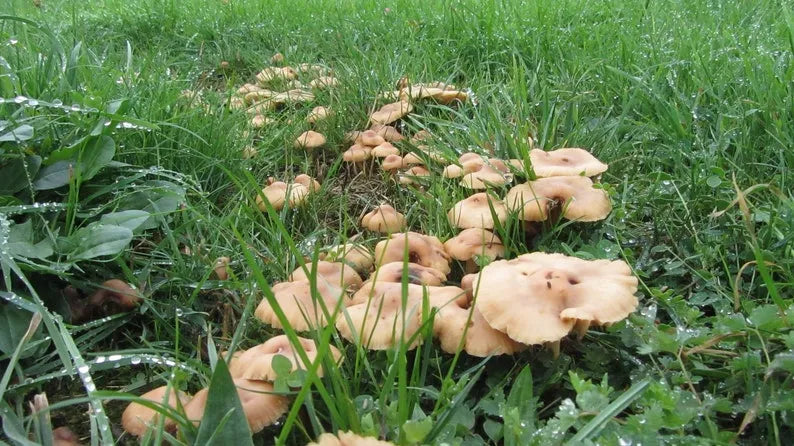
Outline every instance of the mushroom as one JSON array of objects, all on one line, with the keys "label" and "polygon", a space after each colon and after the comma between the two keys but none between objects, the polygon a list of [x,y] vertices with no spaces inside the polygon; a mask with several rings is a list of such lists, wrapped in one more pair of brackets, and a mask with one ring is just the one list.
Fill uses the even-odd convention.
[{"label": "mushroom", "polygon": [[[275,381],[278,377],[276,372],[272,367],[272,362],[276,355],[281,355],[290,361],[292,365],[291,371],[308,368],[299,355],[286,335],[278,335],[263,343],[247,350],[237,357],[229,366],[229,371],[233,378],[240,378],[261,381]],[[318,350],[314,340],[298,337],[298,341],[310,362],[317,358]],[[342,358],[341,352],[335,346],[329,346],[329,353],[335,362]],[[317,376],[322,377],[324,373],[321,366],[317,370]]]},{"label": "mushroom", "polygon": [[502,201],[484,192],[478,193],[456,203],[453,208],[448,211],[448,220],[452,226],[463,229],[474,228],[494,229],[496,220],[501,223],[504,222],[507,216],[507,209]]},{"label": "mushroom", "polygon": [[249,107],[245,110],[247,114],[256,115],[265,114],[274,110],[275,110],[278,104],[276,102],[269,100],[263,100],[265,101],[256,102]]},{"label": "mushroom", "polygon": [[227,280],[229,272],[228,266],[230,262],[230,257],[220,257],[216,260],[213,268],[213,272],[218,279],[219,280]]},{"label": "mushroom", "polygon": [[366,130],[361,132],[356,136],[355,143],[362,145],[371,147],[375,147],[386,142],[386,140],[375,132],[371,130]]},{"label": "mushroom", "polygon": [[341,262],[320,261],[316,263],[306,263],[304,267],[299,267],[292,272],[289,277],[289,281],[300,281],[304,280],[308,281],[312,272],[316,269],[316,277],[322,278],[335,286],[341,287],[347,290],[355,291],[360,288],[363,282],[358,273],[350,266]]},{"label": "mushroom", "polygon": [[264,90],[259,86],[254,84],[248,83],[247,83],[237,89],[236,94],[243,96],[244,96],[249,93]]},{"label": "mushroom", "polygon": [[372,148],[367,146],[358,144],[354,144],[347,150],[343,154],[343,159],[345,162],[352,163],[358,168],[363,167],[364,162],[371,157]]},{"label": "mushroom", "polygon": [[404,139],[403,135],[394,127],[390,125],[374,124],[369,129],[375,132],[389,142],[398,142]]},{"label": "mushroom", "polygon": [[320,183],[312,177],[306,174],[300,174],[295,177],[294,182],[295,183],[302,185],[307,188],[307,190],[311,193],[319,191],[321,187]]},{"label": "mushroom", "polygon": [[368,282],[391,282],[402,283],[404,271],[407,269],[407,283],[422,285],[437,286],[441,286],[446,280],[446,275],[438,270],[415,263],[408,263],[406,264],[401,261],[396,261],[383,264],[369,277]]},{"label": "mushroom", "polygon": [[328,75],[332,74],[332,70],[320,64],[302,63],[296,67],[297,71],[304,74],[308,74],[316,76],[321,76]]},{"label": "mushroom", "polygon": [[361,222],[362,226],[367,229],[372,231],[384,233],[390,233],[398,231],[405,227],[406,223],[404,215],[398,212],[390,204],[382,204],[363,216]]},{"label": "mushroom", "polygon": [[448,240],[444,243],[444,248],[451,258],[466,262],[466,272],[473,272],[477,270],[477,265],[474,259],[479,256],[485,256],[492,260],[500,257],[504,257],[505,248],[500,239],[492,232],[486,229],[478,228],[470,228],[464,230],[455,237]]},{"label": "mushroom", "polygon": [[70,322],[78,323],[96,319],[102,317],[134,310],[142,301],[140,294],[126,282],[116,279],[104,281],[97,290],[85,299],[81,299],[76,291],[66,296],[71,314]]},{"label": "mushroom", "polygon": [[439,307],[434,319],[434,335],[439,338],[441,349],[446,352],[454,354],[460,348],[471,356],[484,357],[494,355],[513,354],[527,348],[523,345],[515,341],[502,332],[491,327],[481,314],[477,307],[471,308],[466,304],[462,303],[460,298]]},{"label": "mushroom", "polygon": [[304,202],[309,193],[309,189],[302,184],[298,183],[289,184],[279,181],[277,181],[262,189],[262,194],[257,196],[255,201],[260,211],[265,212],[267,208],[264,202],[266,199],[276,211],[280,210],[284,207],[285,203],[292,207],[298,206]]},{"label": "mushroom", "polygon": [[325,119],[331,115],[331,111],[328,107],[322,106],[318,106],[313,108],[306,118],[307,122],[313,124]]},{"label": "mushroom", "polygon": [[251,126],[254,128],[262,128],[267,125],[274,123],[275,121],[274,119],[267,117],[263,115],[255,115],[251,120]]},{"label": "mushroom", "polygon": [[424,165],[425,162],[420,156],[413,152],[409,152],[409,153],[405,155],[402,159],[404,165],[408,166],[415,165]]},{"label": "mushroom", "polygon": [[326,142],[325,136],[320,133],[310,130],[301,134],[295,141],[294,146],[297,148],[302,148],[310,151],[313,149],[323,146]]},{"label": "mushroom", "polygon": [[505,185],[512,179],[512,175],[507,175],[500,171],[486,164],[482,164],[475,170],[469,173],[466,173],[461,181],[461,185],[470,189],[480,190],[489,188],[490,187],[499,187]]},{"label": "mushroom", "polygon": [[294,89],[279,93],[271,97],[268,101],[277,105],[284,104],[289,104],[301,102],[309,102],[314,100],[314,94],[310,91],[299,88],[292,88]]},{"label": "mushroom", "polygon": [[601,162],[591,154],[585,150],[578,148],[563,148],[550,151],[545,151],[538,149],[531,150],[529,156],[532,166],[534,172],[537,177],[570,176],[583,175],[589,177],[594,177],[604,172],[608,169],[608,165]]},{"label": "mushroom", "polygon": [[425,141],[433,138],[433,135],[426,129],[422,129],[414,134],[410,139],[410,142],[415,145],[422,141]]},{"label": "mushroom", "polygon": [[284,61],[284,56],[279,51],[272,56],[270,60],[272,64],[277,65],[281,65]]},{"label": "mushroom", "polygon": [[[158,423],[159,413],[153,409],[140,404],[136,402],[132,402],[126,408],[122,414],[121,420],[122,426],[125,431],[135,436],[140,437],[144,435],[148,429]],[[180,404],[185,405],[191,400],[190,396],[180,391],[168,386],[161,386],[143,394],[140,398],[156,403],[176,409]],[[164,422],[166,427],[172,426],[176,423],[171,419],[168,419]]]},{"label": "mushroom", "polygon": [[601,220],[607,217],[611,209],[611,203],[606,190],[594,188],[593,183],[588,177],[576,176],[559,176],[539,179],[515,186],[507,194],[505,201],[508,209],[518,212],[519,219],[527,221],[544,221],[548,219],[550,211],[557,206],[561,206],[562,214],[566,219],[587,222]]},{"label": "mushroom", "polygon": [[256,89],[245,94],[244,99],[247,104],[256,104],[269,99],[276,95],[277,93],[270,90],[260,88]]},{"label": "mushroom", "polygon": [[401,151],[389,142],[387,141],[378,145],[372,149],[371,156],[379,158],[384,158],[390,155],[399,155]]},{"label": "mushroom", "polygon": [[288,67],[268,67],[259,72],[256,76],[257,81],[260,85],[264,85],[275,80],[289,80],[297,78],[297,72],[293,68],[286,66]]},{"label": "mushroom", "polygon": [[244,148],[242,152],[242,158],[245,159],[250,159],[255,157],[259,154],[258,153],[257,149],[254,147],[249,145]]},{"label": "mushroom", "polygon": [[515,259],[496,261],[485,267],[473,282],[473,288],[476,292],[476,305],[492,328],[505,332],[512,339],[525,344],[538,344],[558,341],[569,333],[580,322],[580,327],[592,324],[601,325],[622,320],[635,310],[639,300],[633,295],[637,291],[638,279],[631,274],[631,269],[624,261],[594,260],[585,260],[560,254],[535,253],[521,255]]},{"label": "mushroom", "polygon": [[408,262],[418,264],[427,267],[433,268],[446,275],[450,273],[449,256],[446,252],[442,243],[435,237],[413,232],[391,234],[390,238],[380,241],[375,248],[375,265],[378,266],[393,262],[403,262],[406,249]]},{"label": "mushroom", "polygon": [[338,86],[339,82],[337,78],[333,76],[322,76],[313,80],[309,83],[310,87],[320,89],[333,88]]},{"label": "mushroom", "polygon": [[[289,409],[289,401],[287,397],[275,394],[273,385],[268,382],[237,378],[233,380],[244,413],[252,433],[258,433],[267,426],[274,424]],[[184,406],[186,418],[198,425],[202,418],[206,407],[209,388],[205,388],[196,393],[192,400]]]},{"label": "mushroom", "polygon": [[246,105],[244,99],[236,96],[234,96],[229,99],[229,103],[228,105],[231,110],[242,110],[246,108]]},{"label": "mushroom", "polygon": [[52,446],[82,446],[82,443],[79,442],[79,438],[70,428],[65,426],[61,426],[56,428],[52,430]]},{"label": "mushroom", "polygon": [[416,165],[410,168],[401,174],[399,176],[399,183],[405,185],[409,185],[416,184],[418,177],[427,177],[431,175],[431,173],[428,169],[423,166]]},{"label": "mushroom", "polygon": [[[334,313],[340,299],[344,299],[346,295],[343,289],[329,282],[319,276],[315,284],[316,294],[312,293],[312,284],[308,281],[284,282],[275,284],[271,288],[276,301],[279,305],[291,327],[298,331],[307,331],[316,327],[322,327],[327,325],[325,310],[330,314]],[[259,320],[276,328],[284,328],[267,299],[265,297],[255,310],[255,315]]]},{"label": "mushroom", "polygon": [[403,158],[399,155],[393,154],[385,157],[382,162],[381,167],[384,171],[391,172],[395,171],[407,166]]},{"label": "mushroom", "polygon": [[370,115],[370,122],[373,124],[379,124],[384,125],[389,124],[398,120],[410,113],[413,109],[413,107],[408,101],[399,101],[385,105],[375,112]]},{"label": "mushroom", "polygon": [[366,272],[370,270],[374,262],[373,256],[371,252],[366,246],[352,243],[348,243],[335,246],[327,250],[327,260],[343,262],[352,266],[359,272]]},{"label": "mushroom", "polygon": [[307,446],[395,446],[394,443],[379,440],[373,437],[364,437],[356,434],[351,431],[345,432],[339,430],[336,436],[330,433],[325,433],[319,436],[316,442],[309,443]]},{"label": "mushroom", "polygon": [[430,98],[442,104],[448,104],[456,100],[465,101],[469,95],[465,92],[452,89],[448,89],[449,85],[445,85],[446,88],[434,86],[444,84],[435,82],[430,84],[415,84],[409,87],[402,88],[397,91],[382,93],[381,97],[389,99],[399,98],[406,101],[413,100],[418,100]]}]

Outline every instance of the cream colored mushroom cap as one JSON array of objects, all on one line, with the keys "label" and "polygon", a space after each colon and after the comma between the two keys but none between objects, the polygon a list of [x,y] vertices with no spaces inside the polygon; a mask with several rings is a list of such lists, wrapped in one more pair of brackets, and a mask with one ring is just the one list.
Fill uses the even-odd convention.
[{"label": "cream colored mushroom cap", "polygon": [[275,210],[281,210],[287,202],[292,207],[298,206],[304,202],[309,193],[309,189],[301,183],[293,183],[289,184],[282,182],[275,182],[261,190],[262,194],[257,196],[255,201],[260,211],[265,212],[266,208],[262,195],[263,195]]},{"label": "cream colored mushroom cap", "polygon": [[486,164],[482,164],[478,169],[464,175],[460,184],[463,186],[471,189],[480,190],[486,189],[490,187],[498,187],[508,183],[511,177]]},{"label": "cream colored mushroom cap", "polygon": [[390,155],[400,155],[400,150],[392,144],[387,141],[381,144],[380,144],[372,149],[371,156],[379,158],[384,158]]},{"label": "cream colored mushroom cap", "polygon": [[599,324],[616,322],[625,318],[636,308],[638,301],[634,295],[638,282],[624,261],[594,260],[590,261],[558,254],[537,253],[523,254],[516,259],[496,261],[486,266],[473,282],[477,307],[492,327],[505,333],[513,339],[524,344],[538,344],[557,341],[567,335],[578,320]]},{"label": "cream colored mushroom cap", "polygon": [[271,98],[278,93],[266,89],[258,88],[245,94],[244,99],[245,103],[250,104],[255,104],[260,102]]},{"label": "cream colored mushroom cap", "polygon": [[587,222],[601,220],[607,217],[612,207],[609,196],[605,190],[593,188],[593,182],[588,177],[576,176],[559,176],[539,179],[515,186],[506,194],[505,205],[512,211],[517,211],[520,219],[528,221],[542,221],[546,220],[552,207],[557,205],[562,206],[562,214],[566,219]]},{"label": "cream colored mushroom cap", "polygon": [[[122,426],[126,432],[139,437],[143,435],[150,426],[155,426],[158,422],[159,413],[150,408],[132,401],[126,408],[122,414],[121,420]],[[191,397],[183,392],[174,389],[167,386],[161,386],[143,394],[140,398],[160,404],[164,404],[175,409],[177,408],[177,400],[183,405],[187,404]],[[165,425],[168,426],[175,424],[173,420],[167,419]]]},{"label": "cream colored mushroom cap", "polygon": [[600,161],[586,150],[579,148],[562,148],[550,151],[545,151],[538,149],[531,150],[530,154],[530,158],[534,172],[539,177],[566,176],[572,176],[583,175],[591,178],[604,172],[608,169],[608,165]]},{"label": "cream colored mushroom cap", "polygon": [[295,79],[297,77],[297,73],[292,67],[268,67],[259,72],[256,76],[257,82],[262,85],[263,85],[278,79],[287,80]]},{"label": "cream colored mushroom cap", "polygon": [[[294,330],[301,331],[306,331],[316,327],[324,327],[328,324],[322,305],[324,304],[329,314],[333,314],[340,300],[346,299],[346,295],[343,289],[332,284],[322,278],[318,278],[316,282],[317,298],[312,297],[312,286],[309,281],[285,282],[275,284],[271,288],[275,298],[285,315],[287,321]],[[259,320],[276,328],[283,328],[273,309],[265,297],[255,310],[255,315]]]},{"label": "cream colored mushroom cap", "polygon": [[[286,335],[278,335],[261,344],[248,349],[230,361],[229,368],[230,373],[233,378],[239,378],[262,381],[274,381],[278,376],[271,363],[277,354],[285,357],[292,365],[291,371],[308,369],[308,365],[304,363],[300,356]],[[310,362],[315,360],[318,353],[315,341],[298,336],[298,341]],[[329,346],[329,352],[335,361],[339,361],[342,357],[340,352],[335,346]],[[324,373],[321,366],[317,370],[317,375],[322,377]]]},{"label": "cream colored mushroom cap", "polygon": [[358,144],[354,144],[347,150],[343,154],[343,160],[346,162],[359,162],[364,161],[370,158],[373,149],[367,146]]},{"label": "cream colored mushroom cap", "polygon": [[337,78],[333,76],[322,76],[313,80],[309,83],[310,87],[320,89],[333,88],[338,86],[339,82]]},{"label": "cream colored mushroom cap", "polygon": [[394,233],[391,237],[376,244],[375,251],[375,265],[378,266],[393,262],[402,262],[407,249],[408,262],[414,263],[437,270],[446,275],[450,273],[451,269],[449,263],[450,259],[444,248],[443,244],[435,237],[414,232]]},{"label": "cream colored mushroom cap", "polygon": [[[237,378],[233,380],[236,387],[242,408],[252,433],[260,432],[264,427],[274,424],[289,408],[289,399],[284,396],[273,394],[274,390],[273,386],[270,382]],[[203,417],[209,389],[205,388],[199,391],[189,403],[185,405],[185,414],[187,419],[198,425]]]},{"label": "cream colored mushroom cap", "polygon": [[323,106],[318,106],[313,108],[306,118],[307,122],[312,123],[316,123],[320,121],[325,119],[331,115],[331,111],[330,108]]},{"label": "cream colored mushroom cap", "polygon": [[351,431],[347,432],[339,431],[336,437],[335,435],[329,433],[325,433],[319,436],[316,442],[309,443],[307,446],[394,446],[394,443],[379,440],[373,437],[364,437],[356,434]]},{"label": "cream colored mushroom cap", "polygon": [[310,273],[316,269],[316,276],[324,279],[329,283],[335,286],[343,288],[347,290],[354,291],[361,287],[363,280],[354,268],[342,262],[319,261],[316,263],[305,263],[306,272],[302,266],[297,268],[289,275],[289,281],[298,281],[309,280],[309,276],[307,276],[306,271]]},{"label": "cream colored mushroom cap", "polygon": [[364,228],[377,232],[386,233],[390,233],[398,231],[405,227],[406,222],[404,215],[396,211],[391,205],[386,204],[382,204],[363,216],[361,223]]},{"label": "cream colored mushroom cap", "polygon": [[386,141],[382,136],[378,135],[375,131],[371,130],[366,130],[359,133],[355,140],[355,143],[370,147],[375,147],[386,142]]},{"label": "cream colored mushroom cap", "polygon": [[294,182],[295,183],[302,185],[307,188],[307,190],[311,193],[319,191],[321,187],[320,183],[312,177],[306,174],[300,174],[295,177]]},{"label": "cream colored mushroom cap", "polygon": [[393,103],[387,104],[382,107],[377,111],[370,115],[370,122],[373,124],[380,124],[385,125],[396,121],[409,114],[413,110],[413,106],[408,101],[398,101]]},{"label": "cream colored mushroom cap", "polygon": [[[504,222],[507,216],[507,209],[502,201],[483,192],[484,193],[478,193],[458,202],[447,214],[449,222],[455,227],[464,229],[475,228],[493,229],[495,227],[494,214],[499,222]],[[493,215],[491,211],[491,206],[493,209]]]},{"label": "cream colored mushroom cap", "polygon": [[326,142],[325,136],[320,133],[310,130],[305,132],[298,136],[295,141],[294,146],[298,148],[311,149],[317,148],[323,146]]},{"label": "cream colored mushroom cap", "polygon": [[486,229],[478,228],[470,228],[464,230],[456,236],[448,240],[444,243],[444,247],[447,253],[453,258],[457,260],[469,260],[476,256],[486,256],[492,259],[504,257],[505,248],[500,239],[492,232]]},{"label": "cream colored mushroom cap", "polygon": [[374,124],[369,129],[375,132],[389,142],[397,142],[403,140],[404,136],[394,127],[390,125]]},{"label": "cream colored mushroom cap", "polygon": [[[514,354],[527,348],[526,346],[513,340],[504,333],[491,327],[479,311],[476,306],[472,309],[462,304],[458,299],[440,307],[434,319],[434,334],[439,340],[441,348],[445,352],[455,354],[462,342],[462,350],[472,356],[485,357],[492,355]],[[463,338],[464,329],[466,331],[465,338]]]},{"label": "cream colored mushroom cap", "polygon": [[410,185],[415,184],[418,177],[427,177],[431,175],[431,173],[428,169],[423,166],[417,166],[419,165],[411,167],[399,175],[399,183],[405,185]]},{"label": "cream colored mushroom cap", "polygon": [[401,283],[403,279],[403,273],[407,268],[407,283],[432,286],[441,286],[446,280],[446,274],[438,270],[415,263],[407,263],[407,265],[400,261],[386,263],[377,268],[377,270],[370,275],[368,282],[390,282]]},{"label": "cream colored mushroom cap", "polygon": [[359,271],[367,271],[374,265],[374,258],[370,249],[363,245],[354,243],[348,243],[335,246],[327,250],[327,260],[343,262],[350,264]]},{"label": "cream colored mushroom cap", "polygon": [[393,171],[407,166],[403,158],[399,155],[393,154],[395,155],[388,155],[383,159],[381,167],[385,171]]}]

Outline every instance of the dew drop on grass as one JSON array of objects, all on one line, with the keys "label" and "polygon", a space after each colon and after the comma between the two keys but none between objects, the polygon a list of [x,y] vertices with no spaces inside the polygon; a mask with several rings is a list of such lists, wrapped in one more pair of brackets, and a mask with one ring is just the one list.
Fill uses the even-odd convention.
[{"label": "dew drop on grass", "polygon": [[107,359],[103,356],[98,356],[95,360],[94,362],[97,364],[100,364],[105,362],[106,360]]},{"label": "dew drop on grass", "polygon": [[183,316],[183,310],[179,308],[178,307],[175,311],[176,316],[179,317]]},{"label": "dew drop on grass", "polygon": [[141,363],[141,358],[136,356],[137,357],[132,357],[130,361],[131,364],[136,365]]},{"label": "dew drop on grass", "polygon": [[78,368],[78,372],[82,374],[85,374],[89,372],[90,368],[88,365],[83,365],[79,367]]},{"label": "dew drop on grass", "polygon": [[108,360],[112,362],[118,361],[122,359],[122,356],[117,354],[116,355],[112,355],[108,357]]},{"label": "dew drop on grass", "polygon": [[52,105],[56,107],[59,107],[63,105],[62,101],[58,99],[56,99],[52,101]]},{"label": "dew drop on grass", "polygon": [[14,98],[14,102],[18,104],[20,104],[27,101],[28,98],[24,96],[20,95]]}]

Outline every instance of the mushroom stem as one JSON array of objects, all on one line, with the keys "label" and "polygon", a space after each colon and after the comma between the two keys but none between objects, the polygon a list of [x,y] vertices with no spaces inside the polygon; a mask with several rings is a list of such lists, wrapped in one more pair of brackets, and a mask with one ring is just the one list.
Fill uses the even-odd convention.
[{"label": "mushroom stem", "polygon": [[574,331],[576,335],[577,340],[581,341],[585,335],[589,328],[591,322],[587,320],[577,320],[574,327]]},{"label": "mushroom stem", "polygon": [[465,261],[465,274],[469,274],[474,273],[478,271],[479,267],[474,258],[471,258]]},{"label": "mushroom stem", "polygon": [[546,343],[546,348],[550,350],[552,353],[554,359],[558,359],[560,352],[560,340],[556,340],[558,341],[550,342]]}]

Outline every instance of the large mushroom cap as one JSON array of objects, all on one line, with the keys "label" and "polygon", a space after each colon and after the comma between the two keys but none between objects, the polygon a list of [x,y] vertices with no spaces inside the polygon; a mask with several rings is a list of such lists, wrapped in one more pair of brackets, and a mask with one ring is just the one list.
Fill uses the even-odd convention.
[{"label": "large mushroom cap", "polygon": [[368,230],[385,233],[390,233],[398,231],[404,227],[406,223],[404,215],[396,211],[391,205],[386,204],[382,204],[377,207],[362,217],[362,226]]},{"label": "large mushroom cap", "polygon": [[444,245],[446,252],[453,258],[457,260],[469,260],[476,256],[486,256],[493,259],[497,258],[504,257],[505,248],[500,239],[492,232],[488,230],[480,228],[470,228],[464,230],[456,236],[446,241]]},{"label": "large mushroom cap", "polygon": [[396,121],[409,114],[413,110],[413,106],[408,102],[403,100],[385,105],[375,112],[370,115],[370,122],[373,124],[378,124],[385,125]]},{"label": "large mushroom cap", "polygon": [[346,263],[352,266],[359,272],[365,272],[370,270],[374,263],[373,255],[370,249],[363,245],[351,243],[338,245],[327,250],[327,260],[342,262]]},{"label": "large mushroom cap", "polygon": [[[314,327],[328,325],[323,308],[323,303],[329,314],[333,314],[340,299],[344,299],[346,295],[343,289],[327,282],[327,281],[319,277],[316,283],[317,296],[313,297],[312,292],[312,285],[309,281],[287,282],[278,283],[271,287],[275,299],[284,313],[288,322],[292,328],[298,331],[306,331]],[[283,328],[276,314],[266,298],[261,301],[255,312],[255,317],[266,323],[278,328]]]},{"label": "large mushroom cap", "polygon": [[[514,354],[527,347],[513,340],[504,333],[491,327],[476,307],[470,308],[459,299],[450,302],[440,307],[434,319],[434,332],[440,343],[441,349],[448,353],[456,353],[462,343],[462,350],[472,356],[485,357],[492,355]],[[465,329],[465,339],[463,335]]]},{"label": "large mushroom cap", "polygon": [[394,262],[386,263],[381,266],[370,276],[369,281],[376,281],[402,283],[404,271],[407,270],[407,283],[422,285],[439,286],[443,284],[446,280],[446,274],[433,268],[428,267],[413,263],[409,263],[405,264],[401,262]]},{"label": "large mushroom cap", "polygon": [[528,221],[543,221],[548,219],[550,211],[554,206],[562,205],[562,214],[566,219],[587,222],[601,220],[607,217],[611,209],[611,202],[606,191],[593,187],[593,182],[588,177],[576,176],[559,176],[539,179],[515,186],[506,194],[505,203],[510,211],[517,211],[520,219]]},{"label": "large mushroom cap", "polygon": [[435,237],[412,232],[394,234],[388,239],[380,241],[375,248],[375,265],[382,265],[393,262],[402,262],[407,251],[408,262],[435,269],[446,275],[451,271],[449,263],[449,256],[446,252],[442,243]]},{"label": "large mushroom cap", "polygon": [[[292,372],[299,369],[308,370],[308,365],[304,363],[300,356],[286,335],[278,335],[261,344],[247,350],[230,362],[229,371],[233,378],[241,378],[262,381],[274,381],[278,376],[272,366],[273,359],[278,355],[283,356],[292,363]],[[298,337],[298,342],[310,361],[314,361],[317,356],[318,352],[315,342],[310,339]],[[333,346],[329,346],[329,350],[335,362],[341,358],[341,352]],[[322,366],[317,369],[317,376],[323,376]]]},{"label": "large mushroom cap", "polygon": [[484,192],[478,193],[458,202],[448,213],[448,221],[455,227],[464,229],[469,228],[478,228],[493,229],[495,226],[495,221],[504,222],[507,216],[507,209],[502,201]]},{"label": "large mushroom cap", "polygon": [[557,341],[568,334],[578,320],[601,324],[616,322],[628,316],[639,304],[634,294],[637,289],[637,278],[631,275],[631,269],[624,261],[597,260],[589,261],[559,254],[536,253],[523,254],[514,260],[494,262],[484,268],[479,276],[474,279],[473,288],[476,292],[476,305],[490,325],[496,329],[504,332],[513,339],[524,344],[537,344]]},{"label": "large mushroom cap", "polygon": [[603,163],[586,150],[579,148],[562,148],[551,151],[545,151],[538,149],[531,150],[530,154],[530,158],[533,170],[538,177],[567,176],[572,176],[583,175],[591,178],[604,172],[608,169],[608,165]]},{"label": "large mushroom cap", "polygon": [[[272,383],[238,378],[233,380],[236,387],[242,408],[252,433],[260,432],[265,427],[274,424],[289,408],[289,399],[284,396],[274,394],[274,389]],[[187,419],[199,424],[204,414],[209,389],[205,388],[199,391],[189,403],[185,405],[185,414]]]},{"label": "large mushroom cap", "polygon": [[348,290],[354,291],[360,288],[363,282],[361,278],[354,268],[342,262],[336,262],[320,261],[316,263],[305,263],[306,270],[302,267],[296,268],[289,276],[289,281],[298,281],[309,280],[310,275],[307,275],[307,271],[311,274],[316,268],[316,276],[325,280],[329,283]]},{"label": "large mushroom cap", "polygon": [[[125,431],[131,434],[139,437],[143,435],[148,428],[157,424],[159,413],[151,408],[132,402],[127,407],[122,414],[121,422]],[[141,398],[176,409],[178,405],[177,401],[184,405],[190,401],[190,396],[182,392],[166,386],[161,386],[141,395]],[[167,419],[166,426],[175,424],[173,420]]]},{"label": "large mushroom cap", "polygon": [[355,143],[371,147],[375,147],[386,142],[384,138],[372,130],[366,130],[359,133],[355,140]]},{"label": "large mushroom cap", "polygon": [[320,133],[313,131],[309,130],[299,135],[294,144],[295,147],[309,150],[321,147],[327,142],[325,136]]},{"label": "large mushroom cap", "polygon": [[403,135],[394,127],[389,125],[375,124],[370,127],[370,131],[371,130],[375,132],[389,142],[396,142],[400,141],[404,139]]},{"label": "large mushroom cap", "polygon": [[347,432],[339,431],[336,437],[335,435],[329,433],[325,433],[319,436],[316,442],[309,443],[307,446],[394,446],[394,443],[379,440],[373,437],[364,437],[356,434],[351,431]]}]

